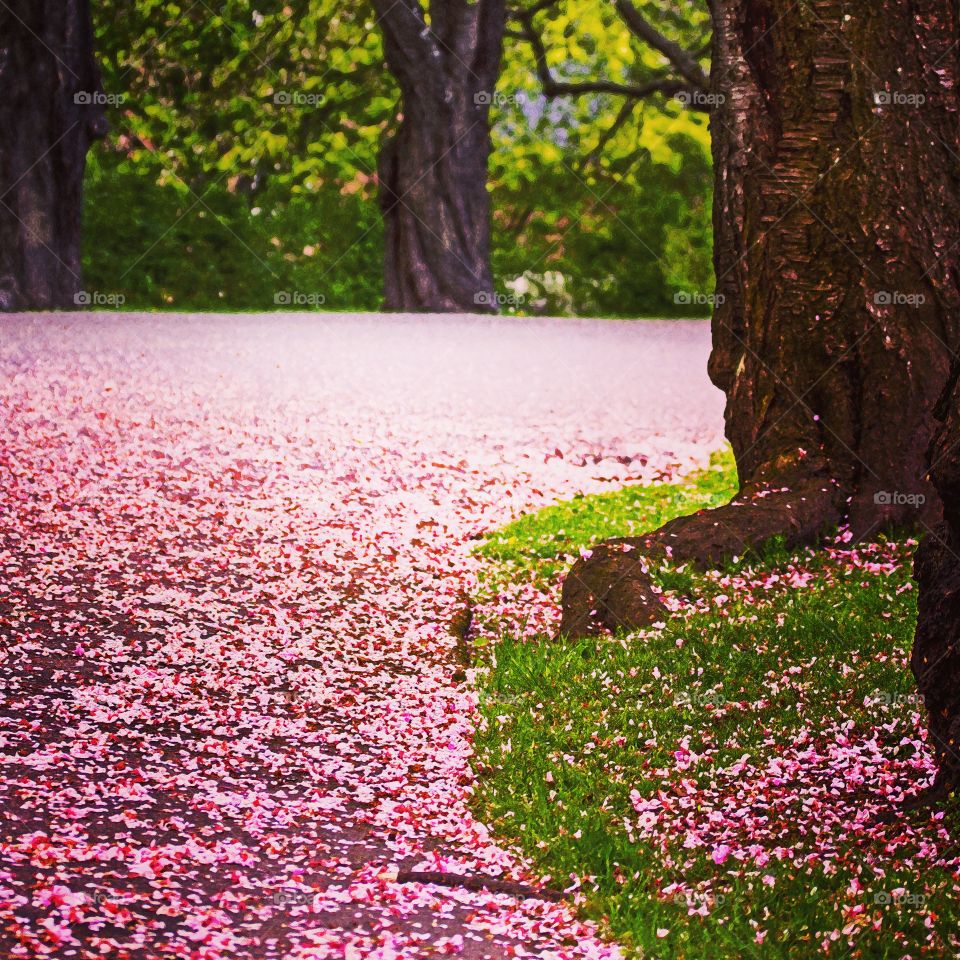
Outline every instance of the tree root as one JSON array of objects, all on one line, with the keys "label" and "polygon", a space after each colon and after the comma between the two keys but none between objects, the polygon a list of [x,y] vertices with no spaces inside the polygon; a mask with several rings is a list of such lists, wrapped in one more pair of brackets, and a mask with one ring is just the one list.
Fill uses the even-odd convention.
[{"label": "tree root", "polygon": [[688,563],[706,571],[731,558],[758,555],[765,544],[778,537],[790,548],[817,542],[831,527],[836,527],[842,519],[842,505],[835,485],[812,478],[790,488],[785,485],[748,485],[729,504],[673,520],[655,532],[641,537],[612,539],[597,546],[573,566],[562,588],[563,617],[558,635],[574,639],[599,633],[602,629],[633,631],[650,625],[666,616],[649,571],[651,566],[666,560],[678,564]]}]

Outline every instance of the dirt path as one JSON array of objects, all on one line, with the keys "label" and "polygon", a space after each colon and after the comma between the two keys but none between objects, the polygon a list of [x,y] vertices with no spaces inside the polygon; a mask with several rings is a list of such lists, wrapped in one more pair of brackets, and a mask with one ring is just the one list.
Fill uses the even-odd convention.
[{"label": "dirt path", "polygon": [[5,318],[0,345],[0,678],[0,952],[4,957],[219,958],[618,957],[562,904],[401,880],[408,869],[490,876],[537,884],[513,853],[501,849],[468,812],[474,696],[456,677],[447,625],[473,575],[470,538],[539,503],[684,466],[719,443],[722,406],[704,373],[709,334],[703,325],[352,317],[75,317]]}]

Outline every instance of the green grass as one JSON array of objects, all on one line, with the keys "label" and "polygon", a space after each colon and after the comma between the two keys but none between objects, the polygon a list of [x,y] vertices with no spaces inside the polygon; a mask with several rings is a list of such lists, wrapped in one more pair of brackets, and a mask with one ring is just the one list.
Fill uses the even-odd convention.
[{"label": "green grass", "polygon": [[686,482],[648,486],[631,486],[602,495],[580,496],[521,517],[486,539],[477,551],[490,561],[490,568],[499,579],[520,579],[532,577],[542,583],[551,581],[569,566],[570,561],[580,549],[607,537],[637,535],[656,528],[675,517],[724,503],[736,491],[737,475],[732,453],[727,449],[712,456],[709,466]]},{"label": "green grass", "polygon": [[[909,716],[917,709],[907,662],[916,614],[909,570],[910,543],[879,545],[877,555],[900,562],[891,569],[868,573],[825,552],[790,556],[781,550],[764,559],[764,569],[741,562],[736,574],[754,582],[764,573],[810,573],[805,586],[734,589],[721,571],[705,576],[686,571],[668,584],[714,600],[708,612],[671,618],[663,629],[632,637],[533,642],[504,637],[488,649],[489,667],[480,680],[483,721],[478,737],[478,814],[525,853],[556,886],[566,886],[570,875],[594,878],[584,883],[586,914],[606,922],[613,936],[646,957],[878,957],[929,956],[958,956],[960,917],[956,880],[944,871],[919,871],[904,852],[889,856],[877,840],[848,837],[838,843],[834,868],[803,860],[820,842],[796,832],[794,857],[749,870],[716,865],[708,848],[684,849],[677,838],[664,850],[637,839],[624,825],[638,820],[629,798],[633,789],[647,799],[687,778],[702,792],[745,753],[760,768],[801,741],[819,745],[837,737],[840,723],[854,742],[875,735],[885,757],[907,769],[915,748],[902,740],[914,730]],[[607,535],[644,532],[670,518],[727,499],[736,480],[728,454],[686,483],[639,488],[571,501],[520,519],[479,547],[488,560],[488,588],[533,575],[550,582],[569,555]],[[688,916],[688,905],[660,891],[680,879],[713,905],[707,916]],[[876,904],[874,896],[901,887],[926,898],[922,906]],[[680,773],[673,755],[682,741],[706,759]],[[841,931],[824,951],[821,944],[831,931]],[[855,876],[864,890],[850,891]],[[933,916],[933,933],[923,925]]]}]

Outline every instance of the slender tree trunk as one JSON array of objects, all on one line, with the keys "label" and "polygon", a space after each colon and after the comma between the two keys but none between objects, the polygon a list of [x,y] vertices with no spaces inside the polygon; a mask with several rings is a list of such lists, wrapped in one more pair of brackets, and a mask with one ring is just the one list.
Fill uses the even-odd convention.
[{"label": "slender tree trunk", "polygon": [[489,114],[499,70],[505,21],[505,0],[439,0],[431,5],[429,28],[418,0],[374,0],[384,34],[387,62],[401,88],[403,117],[398,130],[383,146],[380,163],[381,204],[386,228],[385,275],[385,303],[388,310],[488,312],[496,308],[490,261],[490,210],[487,189],[487,165],[490,149]]},{"label": "slender tree trunk", "polygon": [[8,0],[0,6],[0,241],[0,310],[73,308],[75,296],[81,289],[80,244],[83,176],[88,145],[106,132],[99,73],[93,55],[93,34],[88,0]]},{"label": "slender tree trunk", "polygon": [[712,117],[715,169],[715,259],[717,290],[710,375],[727,396],[726,424],[741,478],[741,492],[731,505],[673,522],[647,539],[610,543],[573,569],[565,588],[565,632],[582,633],[601,623],[626,627],[650,620],[649,604],[619,597],[625,580],[637,579],[635,551],[662,552],[706,566],[745,553],[780,535],[790,545],[814,542],[827,530],[847,521],[858,539],[895,526],[929,526],[940,513],[939,499],[925,478],[924,453],[933,431],[931,411],[947,375],[960,328],[960,93],[960,15],[957,0],[808,0],[786,5],[770,0],[715,0],[712,87],[718,105]]},{"label": "slender tree trunk", "polygon": [[929,472],[944,504],[944,522],[925,538],[916,554],[915,573],[919,588],[919,616],[912,657],[912,669],[927,710],[929,741],[938,762],[938,777],[933,787],[934,793],[945,793],[960,787],[960,364],[955,364],[950,380],[935,413],[942,424],[929,450]]}]

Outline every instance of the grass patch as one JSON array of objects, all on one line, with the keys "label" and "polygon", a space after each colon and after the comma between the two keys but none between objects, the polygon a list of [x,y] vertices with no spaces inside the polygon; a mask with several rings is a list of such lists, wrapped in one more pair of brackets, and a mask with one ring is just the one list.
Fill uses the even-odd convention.
[{"label": "grass patch", "polygon": [[477,551],[495,565],[499,579],[530,578],[546,583],[565,570],[570,560],[582,548],[609,537],[636,535],[655,529],[675,517],[725,503],[737,490],[737,475],[732,453],[727,449],[713,455],[707,468],[695,474],[687,482],[646,486],[635,485],[600,495],[580,496],[523,516],[489,537],[479,547]]},{"label": "grass patch", "polygon": [[[946,828],[958,826],[955,809],[939,824],[919,814],[909,823],[865,827],[856,817],[870,803],[886,810],[885,793],[894,795],[928,773],[917,736],[919,708],[907,664],[915,621],[915,596],[910,577],[911,542],[882,542],[864,550],[783,553],[707,575],[666,570],[664,578],[702,598],[702,611],[672,618],[663,629],[630,637],[591,639],[561,644],[503,637],[488,650],[489,668],[480,679],[483,720],[478,736],[478,814],[525,853],[560,888],[580,877],[587,915],[603,919],[616,939],[648,958],[956,956],[959,948],[960,898]],[[513,578],[554,577],[569,555],[610,534],[643,533],[680,514],[726,500],[736,479],[726,453],[686,483],[636,488],[556,505],[516,521],[481,546],[494,587]],[[649,801],[664,814],[646,814]]]}]

